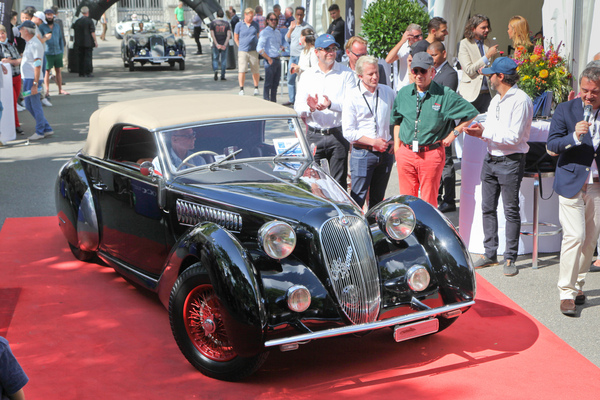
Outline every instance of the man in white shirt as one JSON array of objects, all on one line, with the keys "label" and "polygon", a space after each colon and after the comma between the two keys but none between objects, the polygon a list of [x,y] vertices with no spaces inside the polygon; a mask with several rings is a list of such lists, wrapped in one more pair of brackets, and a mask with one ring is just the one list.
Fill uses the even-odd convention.
[{"label": "man in white shirt", "polygon": [[332,35],[324,34],[317,38],[315,45],[315,51],[319,60],[318,65],[304,72],[301,79],[298,83],[298,90],[294,107],[299,116],[305,121],[308,127],[307,138],[309,143],[316,146],[315,159],[318,163],[322,159],[328,159],[331,176],[345,189],[347,188],[347,160],[349,148],[349,144],[342,134],[342,106],[348,90],[355,90],[355,84],[351,70],[335,61],[338,45]]},{"label": "man in white shirt", "polygon": [[495,60],[490,68],[483,68],[481,73],[488,78],[492,89],[497,91],[489,106],[485,127],[478,123],[465,129],[465,133],[482,139],[487,143],[488,153],[485,157],[481,173],[482,209],[485,254],[479,257],[474,263],[475,268],[497,264],[498,232],[497,209],[500,193],[502,196],[506,220],[505,237],[506,242],[503,272],[505,276],[513,276],[519,273],[515,263],[517,257],[521,222],[520,218],[519,191],[524,171],[525,155],[529,149],[528,142],[533,114],[533,105],[528,95],[517,87],[519,76],[516,63],[510,58],[502,57]]},{"label": "man in white shirt", "polygon": [[389,125],[391,109],[395,99],[395,92],[388,86],[379,84],[378,59],[369,55],[360,57],[356,63],[356,72],[360,80],[360,84],[349,92],[343,104],[342,117],[342,125],[344,137],[353,145],[350,161],[351,177],[351,196],[361,208],[364,205],[368,191],[369,195],[369,208],[373,207],[383,200],[394,160],[393,154],[393,144]]},{"label": "man in white shirt", "polygon": [[[558,105],[552,119],[547,145],[548,150],[559,155],[554,183],[554,189],[559,196],[559,219],[564,232],[561,247],[558,287],[560,292],[560,311],[567,316],[576,316],[576,305],[584,305],[586,297],[582,289],[585,282],[585,276],[589,269],[600,230],[600,178],[598,172],[600,164],[600,82],[600,67],[589,63],[580,76],[580,97]],[[585,106],[589,109],[586,118]]]},{"label": "man in white shirt", "polygon": [[[401,40],[396,45],[387,55],[385,61],[389,64],[393,63],[393,74],[394,78],[393,87],[396,92],[410,83],[410,47],[415,43],[423,39],[422,28],[417,24],[410,24],[404,33]],[[398,60],[398,64],[394,62]]]}]

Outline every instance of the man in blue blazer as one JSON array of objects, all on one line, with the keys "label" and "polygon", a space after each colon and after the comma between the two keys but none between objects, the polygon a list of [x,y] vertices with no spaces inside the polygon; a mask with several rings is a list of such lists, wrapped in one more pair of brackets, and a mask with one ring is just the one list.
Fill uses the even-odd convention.
[{"label": "man in blue blazer", "polygon": [[[570,316],[576,316],[576,305],[584,305],[586,298],[582,290],[585,280],[585,276],[589,269],[600,230],[600,178],[597,170],[600,165],[600,123],[598,111],[600,110],[600,67],[588,66],[581,74],[579,83],[581,97],[558,105],[552,119],[547,145],[548,151],[559,154],[554,183],[554,189],[559,196],[559,219],[563,229],[558,286],[560,293],[560,309],[563,314]],[[584,121],[584,106],[592,106],[590,116]]]}]

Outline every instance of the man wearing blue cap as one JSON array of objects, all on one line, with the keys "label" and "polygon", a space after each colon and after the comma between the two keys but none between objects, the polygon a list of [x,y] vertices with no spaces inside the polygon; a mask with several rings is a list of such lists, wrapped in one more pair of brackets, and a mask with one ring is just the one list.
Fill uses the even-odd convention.
[{"label": "man wearing blue cap", "polygon": [[495,60],[491,67],[482,69],[481,73],[488,78],[491,88],[497,92],[489,105],[485,127],[478,123],[464,130],[466,134],[480,138],[486,142],[488,153],[485,157],[481,173],[482,209],[485,254],[474,261],[475,268],[497,264],[498,232],[497,209],[500,194],[502,194],[504,213],[506,218],[504,264],[503,272],[505,276],[513,276],[519,273],[515,263],[517,256],[521,223],[519,201],[519,191],[524,171],[525,155],[529,149],[528,142],[533,114],[532,102],[528,95],[517,87],[517,83],[520,79],[515,61],[505,56]]},{"label": "man wearing blue cap", "polygon": [[297,113],[307,123],[307,138],[310,144],[316,145],[315,159],[318,163],[322,159],[328,159],[331,175],[345,190],[347,187],[347,163],[349,144],[342,134],[342,108],[347,91],[355,88],[356,84],[353,72],[347,67],[336,62],[336,53],[339,47],[333,36],[325,34],[318,37],[315,42],[315,50],[318,60],[318,64],[304,72],[298,86],[294,107]]}]

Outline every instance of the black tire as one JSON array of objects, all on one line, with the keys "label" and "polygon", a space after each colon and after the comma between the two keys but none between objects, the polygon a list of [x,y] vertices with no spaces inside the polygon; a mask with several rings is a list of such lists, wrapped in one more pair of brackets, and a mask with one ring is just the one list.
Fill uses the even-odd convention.
[{"label": "black tire", "polygon": [[91,261],[96,256],[96,252],[85,251],[80,249],[80,248],[69,243],[69,246],[72,253],[75,257],[77,259],[81,261]]},{"label": "black tire", "polygon": [[168,61],[168,63],[171,69],[172,68],[175,66],[175,61]]},{"label": "black tire", "polygon": [[182,273],[172,288],[169,305],[169,313],[172,332],[181,351],[190,363],[206,376],[226,381],[238,381],[250,375],[261,367],[268,355],[268,351],[249,358],[238,356],[234,351],[230,343],[221,318],[220,303],[214,291],[207,273],[200,263],[196,263]]},{"label": "black tire", "polygon": [[135,70],[134,62],[130,58],[128,62],[129,71],[132,72]]},{"label": "black tire", "polygon": [[180,61],[179,62],[179,70],[181,71],[185,70],[185,62],[186,61],[182,60]]}]

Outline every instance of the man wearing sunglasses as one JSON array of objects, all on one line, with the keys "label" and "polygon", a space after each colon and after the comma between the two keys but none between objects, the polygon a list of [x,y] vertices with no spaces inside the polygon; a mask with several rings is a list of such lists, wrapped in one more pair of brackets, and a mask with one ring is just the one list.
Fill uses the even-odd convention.
[{"label": "man wearing sunglasses", "polygon": [[264,81],[263,98],[269,101],[276,102],[277,91],[281,74],[280,50],[282,50],[282,36],[277,28],[279,19],[275,13],[271,12],[267,15],[267,22],[268,26],[260,33],[257,48],[258,53],[264,58],[265,79]]},{"label": "man wearing sunglasses", "polygon": [[349,144],[342,134],[342,106],[348,90],[356,90],[356,84],[351,70],[335,61],[338,45],[332,35],[325,34],[318,37],[315,42],[315,50],[318,60],[318,65],[309,69],[302,74],[302,78],[298,83],[298,91],[294,107],[299,116],[304,120],[308,127],[307,132],[307,138],[310,144],[316,145],[315,158],[318,163],[322,159],[328,159],[331,175],[343,188],[347,188],[347,163]]},{"label": "man wearing sunglasses", "polygon": [[[400,194],[418,196],[437,208],[438,191],[445,160],[445,147],[449,146],[462,131],[479,114],[475,108],[451,89],[440,85],[432,81],[435,71],[433,67],[433,58],[426,51],[414,55],[412,62],[412,71],[415,76],[415,83],[401,89],[396,96],[391,117],[391,123],[394,127],[394,147],[399,179]],[[461,120],[454,130],[454,120]]]},{"label": "man wearing sunglasses", "polygon": [[497,206],[500,194],[502,197],[506,219],[505,232],[506,247],[505,245],[503,272],[505,276],[513,276],[519,273],[515,263],[517,257],[521,223],[520,217],[519,192],[525,165],[525,154],[529,149],[528,142],[533,114],[532,102],[528,95],[517,87],[519,76],[516,62],[506,56],[495,60],[491,67],[482,69],[481,73],[487,77],[491,88],[498,92],[490,102],[484,127],[478,123],[463,130],[466,134],[480,138],[486,142],[488,152],[484,160],[481,173],[482,216],[485,254],[473,261],[476,268],[497,264],[498,232]]},{"label": "man wearing sunglasses", "polygon": [[410,53],[410,47],[423,38],[421,27],[417,24],[409,24],[401,39],[388,54],[385,60],[388,64],[393,64],[393,87],[397,93],[401,88],[409,84],[410,74],[410,66],[408,60]]},{"label": "man wearing sunglasses", "polygon": [[[169,151],[169,155],[172,165],[176,168],[180,167],[184,159],[194,153],[196,136],[192,128],[188,128],[172,132],[170,139],[170,146],[167,146]],[[189,160],[181,169],[186,169],[195,166],[206,165],[206,160],[200,155]],[[155,157],[152,162],[155,171],[159,173],[162,171],[158,157]]]}]

